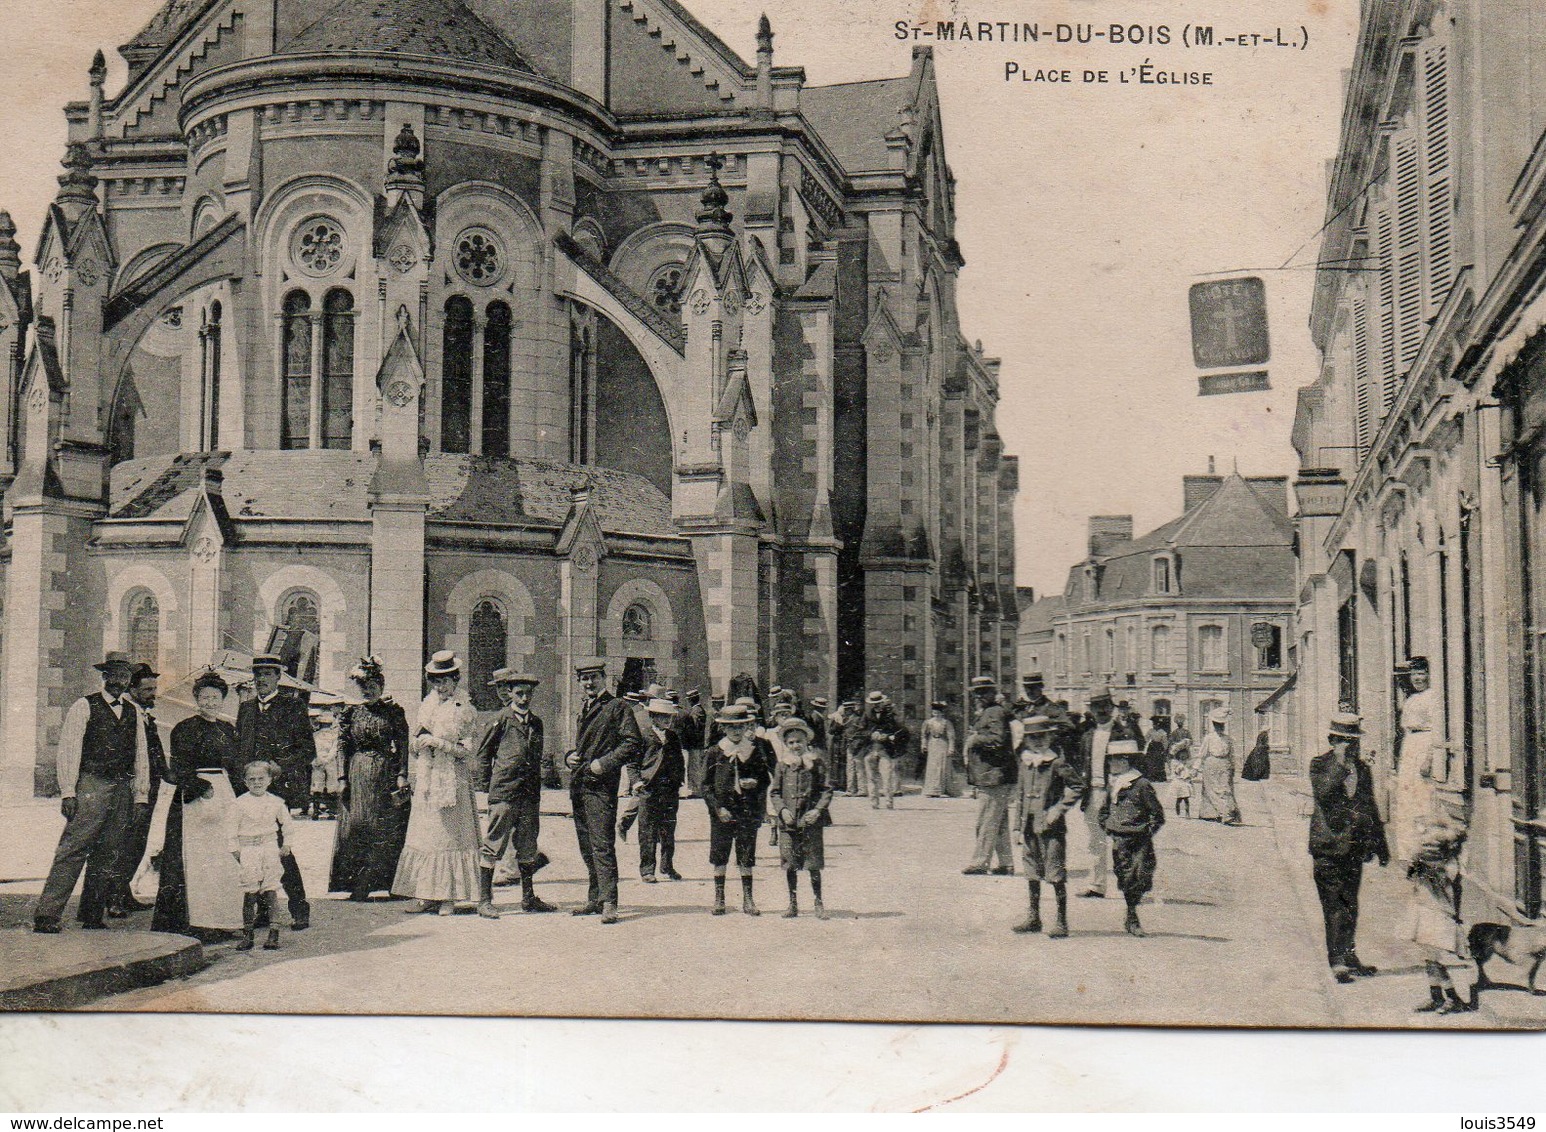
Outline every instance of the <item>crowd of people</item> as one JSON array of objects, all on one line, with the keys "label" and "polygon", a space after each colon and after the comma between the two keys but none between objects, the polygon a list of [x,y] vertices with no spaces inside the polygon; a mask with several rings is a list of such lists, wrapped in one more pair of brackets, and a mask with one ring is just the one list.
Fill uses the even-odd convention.
[{"label": "crowd of people", "polygon": [[[59,933],[65,905],[85,870],[77,917],[86,930],[151,908],[153,931],[240,934],[239,949],[279,947],[278,897],[284,893],[292,930],[308,928],[312,909],[294,852],[293,814],[337,818],[327,889],[362,902],[381,892],[417,902],[411,910],[449,916],[461,905],[496,919],[495,884],[520,883],[523,913],[555,912],[534,886],[549,858],[539,849],[542,791],[565,783],[541,718],[530,709],[539,677],[502,668],[489,680],[502,706],[482,719],[465,692],[461,661],[451,652],[436,652],[424,669],[428,689],[411,730],[403,707],[387,696],[381,663],[366,657],[349,673],[356,695],[336,712],[316,711],[283,690],[280,658],[256,656],[231,724],[228,681],[212,670],[192,681],[195,713],[171,728],[168,747],[155,720],[158,674],[114,651],[98,666],[103,689],[77,701],[65,716],[56,758],[65,827],[33,918],[36,933]],[[723,915],[733,857],[745,915],[758,915],[753,878],[765,824],[787,880],[787,917],[799,916],[798,875],[807,872],[814,915],[826,918],[822,880],[833,796],[845,792],[893,810],[912,734],[880,690],[837,706],[775,686],[764,699],[748,674],[709,701],[655,685],[616,696],[603,660],[575,668],[583,696],[572,748],[562,758],[588,893],[572,914],[619,921],[618,845],[636,824],[641,881],[677,880],[676,829],[681,800],[699,797],[707,809],[714,915]],[[1165,790],[1179,818],[1198,797],[1198,818],[1238,827],[1235,756],[1225,712],[1211,712],[1198,742],[1182,717],[1152,716],[1148,728],[1104,686],[1090,689],[1083,714],[1049,698],[1037,673],[1012,701],[988,675],[971,681],[972,709],[959,734],[942,701],[934,704],[916,742],[925,797],[960,796],[962,777],[978,803],[973,854],[965,875],[1025,875],[1029,903],[1015,933],[1042,932],[1042,886],[1052,889],[1051,939],[1069,935],[1067,845],[1071,813],[1081,812],[1091,864],[1083,898],[1105,898],[1112,876],[1126,903],[1126,931],[1143,937],[1138,908],[1156,879],[1155,839],[1166,823]],[[1423,1010],[1464,1010],[1451,973],[1465,962],[1458,910],[1463,817],[1446,798],[1442,708],[1423,657],[1400,670],[1408,685],[1388,839],[1354,713],[1331,719],[1327,749],[1308,768],[1314,804],[1308,839],[1333,978],[1343,983],[1375,972],[1356,955],[1358,896],[1365,863],[1402,861],[1410,884],[1410,937],[1423,951],[1432,993]],[[1265,736],[1244,766],[1247,778],[1265,777]],[[153,840],[151,810],[162,790],[171,792]],[[136,899],[147,872],[154,878],[153,905]]]}]

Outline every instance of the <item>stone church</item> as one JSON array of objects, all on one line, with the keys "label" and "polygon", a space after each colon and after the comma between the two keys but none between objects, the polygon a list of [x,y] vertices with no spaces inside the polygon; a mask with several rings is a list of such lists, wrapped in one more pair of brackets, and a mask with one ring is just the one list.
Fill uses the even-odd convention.
[{"label": "stone church", "polygon": [[224,650],[279,650],[297,677],[336,692],[361,653],[384,658],[393,695],[413,710],[427,652],[450,647],[468,659],[472,695],[484,707],[488,672],[506,664],[542,674],[537,707],[563,742],[576,705],[571,662],[599,653],[621,680],[720,690],[739,672],[829,698],[880,687],[917,719],[935,697],[958,701],[976,671],[1015,675],[1012,502],[1018,474],[994,427],[998,363],[967,342],[955,311],[959,250],[931,53],[914,49],[906,76],[808,87],[802,68],[777,64],[766,17],[748,64],[674,0],[169,0],[122,52],[129,78],[110,95],[100,52],[75,103],[57,191],[25,272],[13,222],[0,214],[0,411],[5,529],[0,800],[53,790],[53,746],[68,703],[97,684],[90,665],[112,648],[153,664],[175,688]]}]

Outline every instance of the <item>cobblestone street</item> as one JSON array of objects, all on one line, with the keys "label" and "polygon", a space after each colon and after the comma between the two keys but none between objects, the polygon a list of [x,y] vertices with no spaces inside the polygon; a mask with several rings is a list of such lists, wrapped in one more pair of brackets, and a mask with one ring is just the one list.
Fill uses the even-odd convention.
[{"label": "cobblestone street", "polygon": [[[1299,797],[1292,782],[1242,785],[1243,829],[1172,818],[1160,835],[1158,887],[1143,911],[1147,940],[1123,934],[1121,900],[1070,899],[1072,937],[1063,941],[1009,932],[1023,912],[1025,885],[1020,878],[962,876],[976,808],[971,799],[902,798],[896,811],[874,811],[862,800],[839,798],[825,875],[830,921],[782,919],[784,881],[765,846],[758,872],[759,919],[733,912],[713,919],[703,806],[684,801],[678,864],[687,880],[650,886],[637,882],[635,842],[622,845],[624,922],[605,928],[594,918],[521,915],[517,889],[498,889],[501,921],[408,915],[406,901],[318,899],[311,931],[284,934],[282,952],[239,954],[226,942],[205,947],[211,965],[191,978],[101,998],[91,1010],[721,1017],[1185,1025],[1526,1027],[1546,1020],[1546,1000],[1504,991],[1488,992],[1478,1013],[1439,1019],[1409,1012],[1426,994],[1421,966],[1409,947],[1391,938],[1402,921],[1402,886],[1395,874],[1372,867],[1366,874],[1359,952],[1382,973],[1350,987],[1332,983],[1325,966]],[[584,875],[567,818],[547,816],[541,841],[554,860],[538,887],[547,898],[568,907],[582,899]],[[299,853],[314,891],[322,885],[333,826],[303,822]],[[26,883],[3,888],[6,928],[26,924]],[[1080,825],[1070,848],[1074,892],[1086,870]],[[1521,974],[1500,965],[1493,978],[1516,982]],[[567,802],[564,794],[548,792],[548,810]]]}]

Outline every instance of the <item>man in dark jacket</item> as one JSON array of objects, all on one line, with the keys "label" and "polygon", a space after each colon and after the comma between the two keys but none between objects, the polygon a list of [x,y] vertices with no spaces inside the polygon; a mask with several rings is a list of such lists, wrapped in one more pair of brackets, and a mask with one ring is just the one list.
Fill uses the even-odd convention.
[{"label": "man in dark jacket", "polygon": [[158,797],[161,782],[169,773],[167,759],[158,726],[152,712],[156,704],[159,676],[149,664],[139,663],[134,668],[127,696],[140,708],[140,718],[144,728],[149,766],[149,788],[146,807],[136,807],[135,819],[122,847],[113,882],[113,890],[109,893],[106,913],[109,918],[123,918],[133,911],[148,910],[152,906],[135,901],[130,891],[130,884],[147,848],[152,816]]},{"label": "man in dark jacket", "polygon": [[576,748],[565,757],[571,772],[570,792],[576,834],[589,879],[587,900],[573,915],[601,914],[603,924],[617,923],[618,877],[615,836],[621,775],[625,766],[637,766],[644,748],[632,705],[611,695],[606,689],[606,665],[600,660],[580,663],[574,670],[587,696],[578,717]]},{"label": "man in dark jacket", "polygon": [[530,711],[531,696],[540,678],[503,668],[494,672],[491,682],[504,706],[483,736],[477,755],[480,788],[488,791],[487,830],[481,844],[479,916],[499,918],[493,903],[494,868],[513,843],[522,889],[522,911],[532,913],[554,912],[555,906],[538,898],[534,890],[534,876],[544,862],[538,848],[542,783],[549,777],[550,764],[545,751],[543,720]]},{"label": "man in dark jacket", "polygon": [[1309,770],[1314,804],[1308,839],[1315,883],[1323,910],[1328,962],[1337,983],[1349,983],[1357,975],[1373,975],[1376,969],[1363,964],[1356,955],[1355,942],[1362,869],[1367,860],[1377,859],[1382,867],[1389,863],[1390,853],[1374,797],[1371,771],[1359,756],[1362,720],[1355,714],[1341,713],[1332,716],[1329,731],[1330,750],[1312,760]]},{"label": "man in dark jacket", "polygon": [[1108,686],[1100,685],[1091,689],[1087,700],[1093,725],[1080,734],[1077,761],[1074,765],[1084,784],[1083,808],[1092,863],[1088,887],[1079,895],[1089,898],[1103,898],[1106,894],[1108,871],[1109,839],[1099,814],[1108,797],[1107,753],[1111,742],[1125,739],[1139,742],[1143,739],[1136,727],[1130,727],[1117,718],[1116,706]]},{"label": "man in dark jacket", "polygon": [[989,873],[991,860],[996,856],[999,863],[990,870],[997,875],[1013,875],[1014,869],[1009,830],[1009,807],[1017,785],[1018,766],[1007,709],[1000,704],[997,685],[992,677],[984,675],[972,679],[970,688],[976,712],[963,747],[969,783],[977,789],[979,803],[974,858],[963,875],[981,875]]},{"label": "man in dark jacket", "polygon": [[878,809],[883,794],[887,809],[894,809],[894,798],[900,787],[900,768],[910,731],[898,720],[892,702],[881,691],[872,691],[866,698],[866,708],[859,734],[865,769],[869,780],[872,808]]},{"label": "man in dark jacket", "polygon": [[701,796],[703,770],[706,757],[708,722],[707,712],[701,702],[701,693],[699,689],[692,689],[684,696],[686,706],[680,709],[672,727],[678,736],[686,762],[685,780],[692,796]]},{"label": "man in dark jacket", "polygon": [[[277,765],[281,770],[270,789],[293,810],[307,808],[311,769],[316,757],[315,739],[306,704],[280,690],[283,665],[278,656],[260,654],[251,661],[255,698],[241,702],[237,717],[237,772],[230,776],[235,794],[246,794],[243,769],[250,761],[265,760]],[[282,855],[282,880],[294,931],[308,928],[310,908],[294,853]]]},{"label": "man in dark jacket", "polygon": [[675,836],[681,789],[685,776],[685,761],[680,734],[670,725],[678,715],[677,706],[666,699],[656,698],[647,703],[648,729],[644,737],[645,748],[634,788],[639,797],[639,842],[641,879],[647,883],[656,883],[657,853],[660,871],[671,880],[683,879],[674,867]]}]

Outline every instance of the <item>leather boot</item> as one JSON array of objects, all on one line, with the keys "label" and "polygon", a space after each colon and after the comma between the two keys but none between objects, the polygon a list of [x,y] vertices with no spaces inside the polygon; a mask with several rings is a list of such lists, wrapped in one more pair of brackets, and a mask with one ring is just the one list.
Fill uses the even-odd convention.
[{"label": "leather boot", "polygon": [[1414,1008],[1414,1012],[1419,1013],[1441,1012],[1447,1003],[1441,986],[1429,984],[1430,1000]]},{"label": "leather boot", "polygon": [[1065,938],[1069,935],[1067,920],[1067,893],[1066,884],[1054,884],[1054,891],[1056,906],[1056,918],[1054,926],[1048,933],[1048,939],[1056,939]]},{"label": "leather boot", "polygon": [[279,929],[276,927],[270,927],[264,944],[262,945],[264,950],[278,950],[280,946],[279,939]]},{"label": "leather boot", "polygon": [[493,867],[479,867],[479,900],[477,906],[477,914],[481,917],[491,919],[499,919],[500,915],[494,905],[493,898]]},{"label": "leather boot", "polygon": [[743,894],[743,913],[752,916],[759,916],[760,912],[753,901],[753,877],[744,874],[741,879]]},{"label": "leather boot", "polygon": [[556,911],[555,906],[539,898],[534,891],[534,882],[531,876],[523,872],[521,879],[522,893],[522,911],[530,913],[544,913]]},{"label": "leather boot", "polygon": [[1125,928],[1128,934],[1141,938],[1146,937],[1147,934],[1140,923],[1135,904],[1128,904]]},{"label": "leather boot", "polygon": [[1444,988],[1445,1004],[1439,1009],[1438,1014],[1450,1014],[1467,1012],[1473,1008],[1459,997],[1458,993],[1453,986]]},{"label": "leather boot", "polygon": [[1028,885],[1029,900],[1028,907],[1028,913],[1026,919],[1012,929],[1015,933],[1026,934],[1040,933],[1042,927],[1039,908],[1040,884],[1035,880],[1029,880]]},{"label": "leather boot", "polygon": [[791,870],[786,874],[789,894],[789,902],[787,910],[783,914],[783,918],[796,918],[798,914],[797,889],[797,873]]},{"label": "leather boot", "polygon": [[242,941],[236,945],[235,950],[240,951],[250,951],[254,945],[254,924],[256,917],[257,894],[244,894],[243,903],[243,922]]},{"label": "leather boot", "polygon": [[612,901],[607,901],[603,903],[600,923],[605,924],[614,924],[618,922],[619,918],[618,908],[616,903]]},{"label": "leather boot", "polygon": [[715,897],[712,914],[718,916],[726,915],[726,879],[724,875],[715,875],[714,880]]}]

